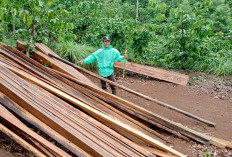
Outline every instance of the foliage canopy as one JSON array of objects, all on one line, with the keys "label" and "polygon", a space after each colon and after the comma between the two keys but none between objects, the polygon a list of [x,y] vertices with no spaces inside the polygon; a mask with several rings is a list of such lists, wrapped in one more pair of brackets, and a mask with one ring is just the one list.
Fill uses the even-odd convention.
[{"label": "foliage canopy", "polygon": [[[153,65],[171,68],[189,69],[199,71],[209,72],[218,75],[232,75],[232,0],[139,0],[139,5],[138,16],[136,20],[136,0],[71,0],[67,1],[57,0],[23,0],[19,1],[13,0],[0,0],[0,39],[5,40],[10,37],[16,39],[34,42],[41,42],[54,46],[54,42],[58,42],[62,45],[72,45],[71,49],[75,43],[88,45],[92,47],[100,47],[102,36],[108,35],[111,36],[113,46],[122,52],[128,49],[130,59],[137,62],[149,65]],[[76,55],[84,57],[78,50],[74,50]],[[72,52],[70,57],[74,57]],[[63,56],[67,56],[62,53]]]}]

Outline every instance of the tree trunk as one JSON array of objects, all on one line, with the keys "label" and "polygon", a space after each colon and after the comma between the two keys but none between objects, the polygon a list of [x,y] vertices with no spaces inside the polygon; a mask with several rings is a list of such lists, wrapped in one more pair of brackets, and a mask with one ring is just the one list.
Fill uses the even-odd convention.
[{"label": "tree trunk", "polygon": [[30,43],[32,43],[35,33],[35,20],[33,20],[31,28],[32,29],[31,36]]},{"label": "tree trunk", "polygon": [[139,0],[137,0],[136,9],[136,22],[138,19],[138,14],[139,4]]}]

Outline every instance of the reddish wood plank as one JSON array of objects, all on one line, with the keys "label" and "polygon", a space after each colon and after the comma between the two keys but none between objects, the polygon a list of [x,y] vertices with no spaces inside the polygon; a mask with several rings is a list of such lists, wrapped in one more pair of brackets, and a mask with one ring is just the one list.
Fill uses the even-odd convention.
[{"label": "reddish wood plank", "polygon": [[[143,65],[130,62],[127,62],[126,65],[126,70],[140,74],[151,77],[170,82],[182,85],[187,85],[187,84],[189,80],[189,76],[182,74],[170,71],[165,70],[160,68],[151,67]],[[122,69],[124,68],[124,63],[122,62],[115,62],[114,67],[116,67]]]},{"label": "reddish wood plank", "polygon": [[28,74],[18,70],[15,70],[13,71],[19,74],[26,79],[30,79],[34,83],[59,96],[76,105],[95,117],[95,118],[99,118],[106,121],[107,122],[112,123],[116,125],[125,131],[132,134],[145,141],[152,145],[161,149],[169,152],[176,155],[181,156],[186,156],[181,153],[175,150],[156,140],[146,135],[140,131],[133,128],[117,120],[112,117],[108,116],[105,114],[89,106],[85,103],[82,102],[63,92],[43,82],[32,76],[28,75]]},{"label": "reddish wood plank", "polygon": [[24,132],[32,138],[38,142],[43,144],[46,148],[51,150],[54,153],[61,156],[66,157],[71,157],[70,155],[65,152],[48,141],[42,137],[31,130],[24,124],[20,121],[4,107],[1,104],[0,107],[0,111],[1,109],[0,116],[1,117],[6,121],[19,129],[23,132]]}]

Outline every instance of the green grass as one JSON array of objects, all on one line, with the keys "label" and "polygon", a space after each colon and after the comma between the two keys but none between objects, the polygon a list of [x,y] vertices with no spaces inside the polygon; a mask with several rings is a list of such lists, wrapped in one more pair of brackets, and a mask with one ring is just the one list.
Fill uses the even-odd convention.
[{"label": "green grass", "polygon": [[7,45],[9,45],[15,47],[16,47],[16,40],[12,38],[6,39],[7,38],[3,38],[1,42]]},{"label": "green grass", "polygon": [[215,75],[232,76],[232,56],[226,56],[228,57],[216,58],[207,58],[207,59],[203,61],[195,62],[195,65],[193,66],[193,70],[198,71],[200,71],[213,74]]},{"label": "green grass", "polygon": [[205,157],[213,157],[209,151],[208,150],[204,152],[202,152],[202,156]]},{"label": "green grass", "polygon": [[[55,52],[61,57],[73,63],[77,64],[78,62],[79,61],[85,58],[98,49],[90,46],[78,44],[74,42],[64,42],[62,43],[56,43],[51,45],[51,47],[54,51]],[[96,63],[91,64],[85,65],[84,66],[84,67],[90,70],[96,70]]]}]

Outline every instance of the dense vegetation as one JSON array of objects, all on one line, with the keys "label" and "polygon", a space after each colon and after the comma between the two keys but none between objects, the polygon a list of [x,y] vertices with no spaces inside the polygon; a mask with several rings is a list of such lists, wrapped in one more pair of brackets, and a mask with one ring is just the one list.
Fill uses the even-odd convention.
[{"label": "dense vegetation", "polygon": [[232,0],[138,0],[138,11],[137,9],[137,0],[70,0],[66,1],[60,0],[0,0],[0,40],[9,44],[15,43],[16,38],[28,42],[42,42],[51,46],[64,57],[75,62],[85,57],[95,50],[100,47],[102,36],[109,35],[112,39],[112,44],[123,53],[128,48],[129,55],[129,59],[144,64],[171,68],[188,69],[207,72],[219,75],[232,75]]}]

